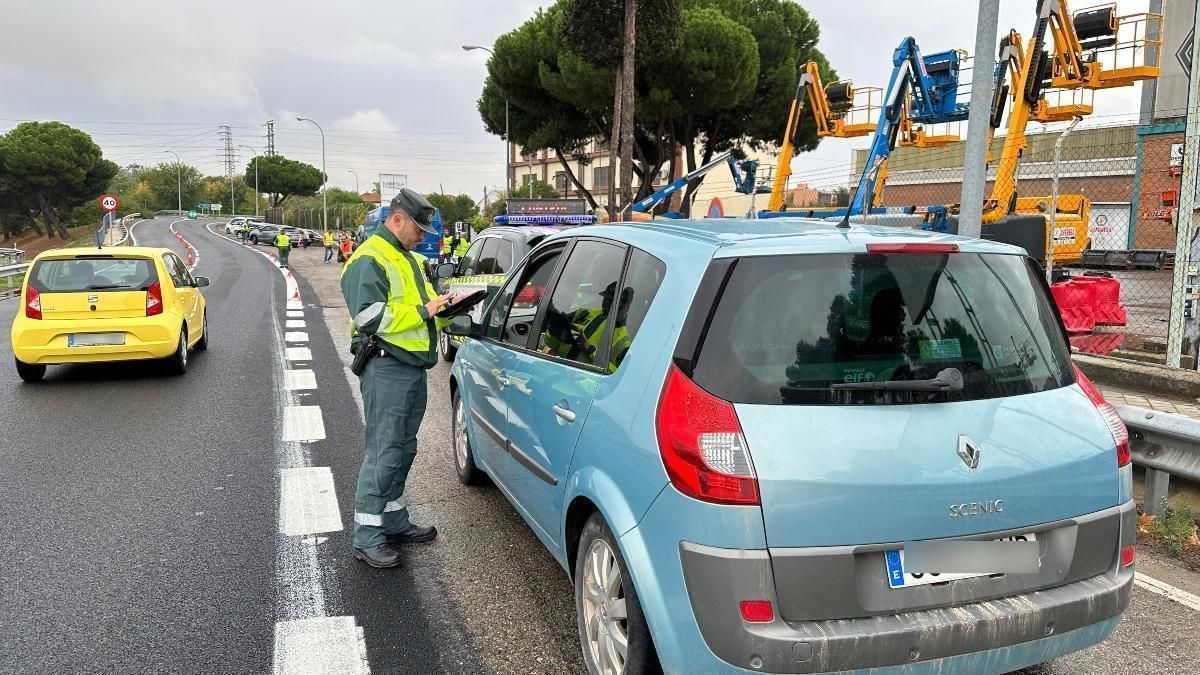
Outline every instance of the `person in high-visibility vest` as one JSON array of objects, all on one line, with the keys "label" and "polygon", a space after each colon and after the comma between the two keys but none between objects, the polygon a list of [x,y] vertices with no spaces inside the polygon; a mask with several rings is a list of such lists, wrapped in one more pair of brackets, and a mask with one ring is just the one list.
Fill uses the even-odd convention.
[{"label": "person in high-visibility vest", "polygon": [[330,263],[334,256],[334,235],[332,231],[327,230],[323,236],[323,242],[325,254],[324,257],[324,263]]},{"label": "person in high-visibility vest", "polygon": [[427,406],[427,370],[438,362],[437,331],[449,322],[434,316],[453,299],[451,294],[437,295],[424,270],[424,258],[412,251],[433,229],[434,207],[418,192],[405,188],[391,200],[387,220],[354,251],[342,272],[340,284],[351,319],[352,352],[362,359],[361,350],[371,349],[359,376],[365,422],[363,461],[357,480],[352,547],[355,558],[375,568],[399,567],[402,557],[394,547],[401,544],[432,541],[437,535],[435,527],[417,525],[410,520],[406,497],[406,481],[417,452],[417,434]]},{"label": "person in high-visibility vest", "polygon": [[440,258],[439,262],[447,262],[453,257],[454,237],[447,231],[444,235],[441,244]]},{"label": "person in high-visibility vest", "polygon": [[250,225],[248,221],[243,221],[240,230],[241,239],[243,242],[249,240]]},{"label": "person in high-visibility vest", "polygon": [[458,243],[454,251],[454,256],[459,259],[465,256],[470,246],[470,240],[465,236],[459,238]]},{"label": "person in high-visibility vest", "polygon": [[[611,312],[618,282],[612,282],[600,294],[603,303],[599,309],[579,309],[568,317],[562,317],[568,321],[556,320],[549,312],[545,323],[547,327],[542,339],[544,352],[584,363],[595,364],[608,318]],[[617,310],[616,323],[609,350],[607,369],[613,373],[623,359],[631,344],[626,323],[634,292],[633,288],[627,287],[622,290]]]},{"label": "person in high-visibility vest", "polygon": [[284,269],[288,268],[288,260],[291,248],[291,238],[281,229],[274,242],[278,252],[279,266]]}]

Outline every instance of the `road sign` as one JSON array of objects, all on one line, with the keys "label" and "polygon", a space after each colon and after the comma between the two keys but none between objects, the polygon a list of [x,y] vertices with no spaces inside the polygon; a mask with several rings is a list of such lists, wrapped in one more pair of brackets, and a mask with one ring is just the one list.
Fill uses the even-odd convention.
[{"label": "road sign", "polygon": [[190,219],[195,219],[199,216],[198,215],[196,211],[192,210],[187,213],[187,217]]},{"label": "road sign", "polygon": [[197,209],[202,210],[206,209],[210,206],[207,204],[197,204]]},{"label": "road sign", "polygon": [[117,210],[119,203],[118,199],[116,196],[109,194],[104,194],[99,199],[100,206],[107,212],[111,212]]}]

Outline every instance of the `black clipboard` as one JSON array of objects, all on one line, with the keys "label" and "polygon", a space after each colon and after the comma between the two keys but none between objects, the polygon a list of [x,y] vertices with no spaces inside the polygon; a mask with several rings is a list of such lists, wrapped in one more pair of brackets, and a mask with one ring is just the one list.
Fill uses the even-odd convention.
[{"label": "black clipboard", "polygon": [[435,315],[438,317],[446,319],[465,314],[471,310],[476,305],[487,297],[488,293],[487,289],[481,289],[472,292],[457,302],[445,307]]}]

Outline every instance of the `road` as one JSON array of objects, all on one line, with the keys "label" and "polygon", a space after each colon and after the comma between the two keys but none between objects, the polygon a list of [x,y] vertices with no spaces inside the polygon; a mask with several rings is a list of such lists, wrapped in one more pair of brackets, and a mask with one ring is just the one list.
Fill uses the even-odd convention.
[{"label": "road", "polygon": [[[0,538],[0,673],[118,672],[222,673],[313,672],[323,664],[347,673],[561,673],[581,671],[572,592],[566,576],[495,488],[464,488],[454,478],[445,363],[431,371],[429,405],[409,493],[415,521],[437,524],[441,534],[433,544],[405,548],[405,566],[399,570],[372,570],[351,559],[349,530],[362,433],[361,413],[345,360],[346,313],[336,294],[336,265],[321,266],[318,249],[293,252],[294,286],[262,253],[229,241],[196,222],[163,218],[142,222],[133,230],[138,243],[186,250],[169,228],[174,227],[199,253],[196,273],[207,276],[211,349],[193,356],[188,374],[174,379],[147,365],[52,367],[43,385],[25,386],[16,379],[8,338],[0,340],[0,496]],[[1109,642],[1025,672],[1038,674],[1194,672],[1194,628],[1200,613],[1138,587],[1124,621]],[[315,389],[286,389],[288,371],[311,370]],[[7,337],[17,302],[0,300],[0,330]],[[311,478],[295,490],[282,488],[281,476]],[[284,423],[300,414],[310,424]],[[293,288],[302,299],[288,309]]]}]

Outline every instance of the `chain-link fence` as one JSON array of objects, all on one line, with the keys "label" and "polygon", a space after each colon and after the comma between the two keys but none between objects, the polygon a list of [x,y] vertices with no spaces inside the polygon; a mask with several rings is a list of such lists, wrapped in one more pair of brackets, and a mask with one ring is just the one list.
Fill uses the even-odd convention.
[{"label": "chain-link fence", "polygon": [[[323,230],[323,208],[319,206],[281,207],[266,209],[265,220],[270,223],[318,231]],[[368,204],[330,204],[326,210],[328,229],[353,232],[364,223],[367,213],[375,206]]]},{"label": "chain-link fence", "polygon": [[[1184,148],[1183,123],[1140,125],[1132,123],[1101,127],[1080,127],[1063,136],[1064,124],[1043,133],[1029,133],[1024,151],[1004,153],[1005,138],[997,137],[991,145],[982,236],[1021,245],[1043,264],[1054,281],[1052,291],[1077,349],[1084,352],[1165,360],[1171,307],[1183,306],[1184,284],[1175,289],[1176,303],[1172,302],[1177,210],[1184,154],[1200,148]],[[963,146],[961,142],[937,148],[896,148],[886,166],[886,181],[871,219],[885,224],[954,229],[961,191]],[[866,153],[856,151],[856,166],[842,167],[840,177],[828,169],[796,174],[815,199],[829,199],[823,192],[854,187]],[[946,205],[951,218],[940,221],[935,214]],[[1185,363],[1195,347],[1190,340],[1184,346]]]}]

